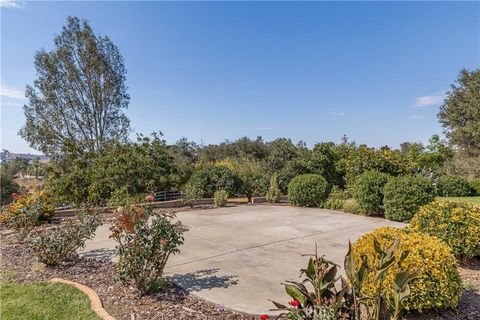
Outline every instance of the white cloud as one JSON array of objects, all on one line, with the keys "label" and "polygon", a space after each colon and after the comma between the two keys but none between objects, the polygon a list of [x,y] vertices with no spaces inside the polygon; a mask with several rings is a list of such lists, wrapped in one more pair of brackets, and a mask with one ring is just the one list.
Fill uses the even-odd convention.
[{"label": "white cloud", "polygon": [[24,92],[20,90],[16,89],[8,88],[1,84],[0,85],[0,96],[2,96],[13,99],[25,99]]},{"label": "white cloud", "polygon": [[24,1],[14,0],[0,0],[0,7],[11,8],[24,8]]},{"label": "white cloud", "polygon": [[409,119],[415,120],[419,120],[424,119],[424,116],[415,114],[410,116],[409,115]]},{"label": "white cloud", "polygon": [[446,91],[441,91],[432,95],[424,96],[420,97],[416,99],[416,106],[420,107],[432,105],[438,105],[442,103],[446,97],[447,96]]},{"label": "white cloud", "polygon": [[331,112],[331,114],[335,116],[342,117],[346,115],[346,113],[344,112]]}]

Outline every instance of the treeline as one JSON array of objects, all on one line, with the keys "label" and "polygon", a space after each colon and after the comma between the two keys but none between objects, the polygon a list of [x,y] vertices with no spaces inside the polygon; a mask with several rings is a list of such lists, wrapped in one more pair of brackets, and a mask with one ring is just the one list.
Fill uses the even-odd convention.
[{"label": "treeline", "polygon": [[341,143],[336,144],[332,142],[320,143],[309,149],[303,142],[295,143],[289,139],[280,138],[267,142],[260,137],[254,140],[245,137],[232,142],[226,142],[216,145],[200,146],[183,138],[174,145],[168,145],[158,133],[151,137],[139,136],[136,142],[123,143],[112,141],[101,150],[83,152],[82,154],[71,152],[52,161],[49,167],[45,186],[57,197],[57,201],[75,204],[86,203],[101,205],[117,203],[156,191],[176,190],[191,187],[201,190],[201,197],[212,197],[215,191],[224,190],[231,195],[265,196],[273,175],[276,179],[281,193],[287,194],[288,183],[296,176],[309,173],[321,175],[332,185],[342,189],[348,188],[360,174],[372,170],[385,173],[391,176],[420,174],[434,179],[449,173],[447,172],[456,152],[437,136],[432,137],[429,144],[413,143],[403,143],[400,149],[392,149],[388,147],[374,148],[363,145],[358,145],[345,137]]}]

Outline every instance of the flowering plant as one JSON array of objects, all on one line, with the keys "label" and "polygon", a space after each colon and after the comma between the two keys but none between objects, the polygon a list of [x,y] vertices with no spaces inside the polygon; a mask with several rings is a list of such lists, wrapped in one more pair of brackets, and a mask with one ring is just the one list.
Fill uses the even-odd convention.
[{"label": "flowering plant", "polygon": [[26,194],[22,195],[15,193],[12,194],[13,202],[3,208],[0,214],[0,222],[5,223],[7,227],[16,231],[15,234],[19,242],[23,242],[29,235],[32,230],[38,225],[46,221],[50,220],[53,215],[55,209],[50,198],[45,191],[33,194]]},{"label": "flowering plant", "polygon": [[110,229],[112,233],[110,237],[114,239],[117,243],[116,250],[119,260],[116,266],[119,280],[126,284],[133,284],[138,290],[141,295],[149,294],[157,289],[163,281],[163,271],[168,259],[171,254],[177,254],[179,251],[178,247],[183,244],[183,239],[182,232],[178,226],[171,223],[173,215],[158,214],[154,214],[152,206],[148,205],[143,205],[135,204],[121,207],[117,210],[117,218]]},{"label": "flowering plant", "polygon": [[15,193],[12,194],[13,201],[3,210],[0,216],[0,221],[8,223],[8,220],[17,215],[26,211],[24,210],[30,210],[34,209],[37,210],[37,216],[38,222],[49,221],[53,215],[55,208],[53,204],[53,200],[48,193],[48,191],[44,189],[44,190],[32,194],[30,193],[21,194]]}]

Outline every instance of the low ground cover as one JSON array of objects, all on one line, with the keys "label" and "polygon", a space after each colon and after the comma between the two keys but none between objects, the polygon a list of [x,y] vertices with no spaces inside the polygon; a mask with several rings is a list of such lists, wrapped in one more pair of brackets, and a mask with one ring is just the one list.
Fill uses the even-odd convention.
[{"label": "low ground cover", "polygon": [[4,319],[33,320],[49,319],[62,320],[95,320],[100,319],[90,307],[90,301],[87,295],[75,288],[69,285],[58,283],[54,284],[45,282],[41,282],[29,284],[18,284],[10,282],[0,281],[0,295],[1,299],[0,318]]}]

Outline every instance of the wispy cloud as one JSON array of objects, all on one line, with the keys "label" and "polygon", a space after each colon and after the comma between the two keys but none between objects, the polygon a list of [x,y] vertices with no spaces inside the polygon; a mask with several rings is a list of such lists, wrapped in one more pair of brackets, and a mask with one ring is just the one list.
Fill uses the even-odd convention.
[{"label": "wispy cloud", "polygon": [[420,107],[433,105],[437,105],[442,104],[447,95],[445,90],[444,90],[431,95],[419,97],[416,100],[416,106]]},{"label": "wispy cloud", "polygon": [[0,7],[11,8],[24,8],[25,4],[25,2],[24,1],[16,0],[0,0]]},{"label": "wispy cloud", "polygon": [[331,114],[338,117],[342,117],[346,115],[346,113],[344,112],[331,112]]},{"label": "wispy cloud", "polygon": [[233,128],[236,130],[246,130],[263,131],[272,130],[275,128],[271,127],[242,127],[238,128]]},{"label": "wispy cloud", "polygon": [[409,115],[409,119],[414,120],[419,120],[424,119],[424,116],[422,115],[415,114],[410,116]]},{"label": "wispy cloud", "polygon": [[24,92],[20,90],[6,87],[2,84],[0,84],[0,95],[8,98],[15,99],[25,99]]}]

